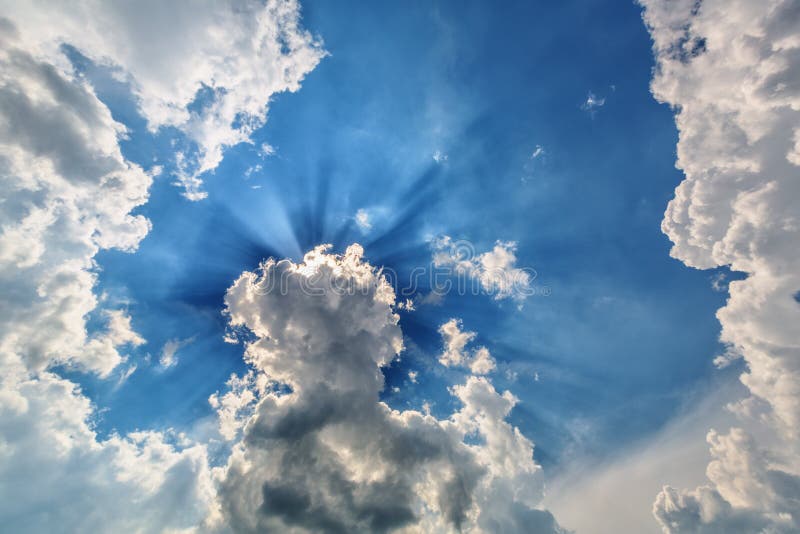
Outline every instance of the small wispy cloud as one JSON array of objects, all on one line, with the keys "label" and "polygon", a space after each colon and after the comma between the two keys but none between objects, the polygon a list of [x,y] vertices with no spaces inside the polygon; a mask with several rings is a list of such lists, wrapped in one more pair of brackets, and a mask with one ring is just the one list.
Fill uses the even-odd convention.
[{"label": "small wispy cloud", "polygon": [[257,174],[261,172],[263,168],[261,164],[256,164],[247,168],[247,169],[244,174],[244,179],[248,179],[255,174]]},{"label": "small wispy cloud", "polygon": [[581,109],[588,112],[592,117],[596,113],[597,109],[605,105],[605,98],[596,95],[590,91],[587,96],[586,100],[580,105]]},{"label": "small wispy cloud", "polygon": [[174,338],[167,341],[162,348],[159,359],[159,364],[166,369],[175,366],[178,361],[177,354],[180,349],[194,342],[195,337],[183,339]]},{"label": "small wispy cloud", "polygon": [[370,220],[370,216],[368,211],[362,208],[357,211],[355,218],[356,223],[360,229],[363,233],[367,233],[372,227],[372,223]]},{"label": "small wispy cloud", "polygon": [[436,163],[440,163],[444,162],[448,160],[448,156],[447,154],[440,151],[441,150],[436,150],[433,154],[433,158]]},{"label": "small wispy cloud", "polygon": [[136,364],[132,364],[120,372],[114,389],[121,387],[130,377],[138,368]]},{"label": "small wispy cloud", "polygon": [[542,146],[537,144],[532,152],[530,156],[530,159],[536,159],[541,157],[545,155],[545,150]]},{"label": "small wispy cloud", "polygon": [[259,155],[263,158],[265,158],[276,154],[276,148],[268,143],[263,143],[260,148]]}]

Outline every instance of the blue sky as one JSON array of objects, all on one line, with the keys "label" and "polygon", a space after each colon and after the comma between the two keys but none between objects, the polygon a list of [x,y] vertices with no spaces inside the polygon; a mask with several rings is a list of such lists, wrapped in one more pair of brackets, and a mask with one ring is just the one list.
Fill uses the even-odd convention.
[{"label": "blue sky", "polygon": [[[153,229],[134,255],[111,251],[100,254],[101,288],[128,300],[135,327],[148,341],[131,361],[150,355],[152,364],[168,339],[195,339],[179,351],[178,365],[162,372],[155,364],[134,373],[121,388],[107,382],[85,385],[106,408],[99,428],[127,431],[148,426],[190,427],[197,418],[211,414],[207,399],[232,372],[242,371],[241,348],[224,343],[223,295],[235,276],[269,256],[294,258],[319,243],[331,243],[339,252],[352,242],[362,243],[371,262],[405,272],[430,262],[429,237],[443,233],[472,241],[484,249],[498,239],[518,242],[518,264],[534,267],[551,295],[529,298],[521,308],[486,297],[449,297],[439,306],[426,306],[401,318],[405,334],[423,352],[400,363],[403,371],[429,366],[441,345],[436,327],[451,317],[461,317],[506,367],[523,371],[510,387],[522,401],[511,417],[537,443],[537,460],[556,468],[566,454],[607,455],[619,445],[659,429],[682,404],[682,394],[712,381],[711,355],[720,351],[715,310],[724,303],[724,295],[712,290],[708,272],[692,271],[668,256],[670,242],[658,229],[664,207],[682,176],[674,167],[676,132],[669,108],[654,101],[648,87],[653,61],[638,5],[613,3],[564,3],[557,6],[509,5],[500,11],[483,4],[336,6],[321,2],[304,5],[304,22],[310,30],[323,36],[329,54],[295,94],[276,95],[267,125],[253,135],[254,144],[234,147],[206,182],[210,198],[198,203],[186,202],[165,172],[154,184],[149,203],[140,210],[153,222]],[[169,151],[170,136],[137,132],[122,146],[131,159],[145,166]],[[388,402],[418,407],[426,398],[449,402],[444,376],[387,395]],[[352,219],[359,208],[376,211],[374,227],[364,235]],[[591,114],[580,108],[590,92],[606,100]],[[128,117],[125,102],[108,102],[121,121]],[[273,156],[258,155],[263,142],[276,148]],[[448,156],[439,164],[432,158],[436,150]],[[531,160],[538,145],[545,154]]]},{"label": "blue sky", "polygon": [[[197,6],[153,4],[134,10],[83,2],[72,14],[46,2],[0,20],[0,168],[8,201],[0,206],[0,287],[11,297],[0,311],[0,360],[9,384],[0,383],[0,399],[23,399],[8,423],[0,410],[0,435],[21,435],[8,443],[18,471],[0,472],[34,493],[41,474],[25,466],[49,465],[64,476],[48,486],[108,495],[107,514],[76,513],[59,520],[71,530],[194,528],[196,532],[298,531],[789,532],[800,523],[791,485],[776,480],[797,480],[797,191],[793,178],[800,163],[796,73],[797,28],[791,0],[760,10],[757,2],[245,2]],[[358,296],[330,300],[337,313],[299,293],[274,296],[260,294],[249,274],[264,261],[286,259],[324,272],[332,265],[358,283],[381,279],[359,268],[366,262],[392,275],[414,308],[387,303],[376,289],[363,301]],[[532,272],[533,295],[449,294],[434,300],[425,276],[409,296],[401,288],[420,270],[436,271],[439,239],[470,243],[475,281],[485,274],[481,261],[499,261],[497,254],[512,252],[504,269]],[[55,518],[34,499],[12,518],[20,532],[46,532]],[[443,505],[452,488],[418,493],[425,478],[453,472],[469,496]],[[85,477],[78,481],[44,444],[70,445]],[[472,336],[447,362],[449,336],[441,329],[451,319]],[[377,491],[358,476],[360,453],[386,475]],[[135,500],[141,506],[130,523],[111,501]],[[469,365],[485,346],[495,365],[487,373]],[[405,445],[410,461],[381,440],[384,434]],[[359,501],[371,493],[406,507]],[[162,515],[159,504],[191,489]],[[747,456],[751,472],[737,472],[737,455]],[[323,243],[332,248],[317,258],[303,255]],[[216,400],[225,397],[238,408],[230,413]],[[372,391],[370,369],[383,377]],[[69,490],[51,502],[70,503]],[[497,458],[518,463],[512,473]],[[267,265],[267,279],[284,268]]]}]

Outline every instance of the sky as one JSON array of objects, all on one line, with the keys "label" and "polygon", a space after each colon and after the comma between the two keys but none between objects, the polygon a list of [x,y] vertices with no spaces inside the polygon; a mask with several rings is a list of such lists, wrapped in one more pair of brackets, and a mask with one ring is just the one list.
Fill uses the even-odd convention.
[{"label": "sky", "polygon": [[14,532],[162,532],[787,533],[800,531],[800,305],[800,88],[800,4],[793,0],[486,2],[146,2],[142,4],[44,1],[0,4],[0,354],[0,519]]}]

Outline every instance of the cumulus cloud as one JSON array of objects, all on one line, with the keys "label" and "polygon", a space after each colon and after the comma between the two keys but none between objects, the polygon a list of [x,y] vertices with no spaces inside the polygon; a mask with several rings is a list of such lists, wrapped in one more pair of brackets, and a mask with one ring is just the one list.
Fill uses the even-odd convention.
[{"label": "cumulus cloud", "polygon": [[466,349],[467,344],[471,343],[476,336],[475,332],[461,330],[462,322],[458,319],[451,319],[439,327],[439,331],[443,338],[444,344],[444,350],[439,359],[440,363],[446,366],[464,366],[469,368],[474,375],[486,375],[495,369],[495,361],[486,347],[481,346],[474,349]]},{"label": "cumulus cloud", "polygon": [[[511,393],[498,393],[485,377],[472,377],[451,390],[463,407],[446,420],[413,410],[398,411],[379,401],[385,383],[381,370],[403,350],[403,337],[394,311],[395,293],[379,271],[363,260],[361,246],[352,244],[343,255],[333,255],[325,245],[307,253],[301,263],[268,260],[258,272],[244,272],[227,293],[225,301],[232,326],[248,328],[256,338],[246,345],[245,358],[252,368],[246,379],[251,385],[260,380],[262,387],[246,386],[250,394],[235,393],[221,419],[245,404],[255,404],[247,421],[233,425],[243,430],[220,480],[219,497],[224,520],[236,532],[273,530],[300,532],[424,532],[458,530],[472,532],[560,532],[551,514],[536,508],[542,494],[541,468],[533,461],[533,444],[505,420],[517,400]],[[467,436],[477,437],[478,444],[467,443]],[[223,406],[219,396],[212,402]]]},{"label": "cumulus cloud", "polygon": [[182,436],[149,431],[100,439],[90,427],[95,412],[88,399],[77,390],[73,383],[47,371],[31,378],[21,364],[13,365],[4,354],[2,383],[0,390],[0,514],[3,519],[3,528],[10,532],[159,532],[197,526],[208,515],[214,492],[204,446],[187,442]]},{"label": "cumulus cloud", "polygon": [[130,83],[141,113],[152,130],[167,126],[177,128],[187,136],[193,146],[177,153],[178,178],[188,198],[196,200],[204,197],[201,175],[218,167],[226,147],[250,141],[251,133],[266,123],[269,100],[277,93],[297,90],[306,74],[313,69],[325,54],[317,40],[300,26],[299,4],[293,0],[247,1],[149,2],[132,4],[86,0],[77,2],[45,1],[25,3],[3,0],[0,5],[17,26],[26,29],[24,49],[68,71],[69,66],[61,51],[61,44],[71,45],[94,61],[115,68],[120,78]]},{"label": "cumulus cloud", "polygon": [[142,340],[131,330],[129,318],[121,311],[107,312],[108,332],[92,340],[87,334],[84,317],[98,305],[92,290],[96,276],[92,273],[94,255],[101,249],[114,248],[132,252],[151,227],[146,218],[129,212],[146,201],[151,178],[138,167],[123,159],[117,141],[125,128],[113,120],[109,111],[80,79],[73,79],[20,48],[20,31],[6,19],[0,26],[0,184],[5,201],[0,204],[0,287],[4,296],[0,318],[0,350],[22,361],[30,371],[40,371],[52,363],[69,363],[105,376],[123,359],[115,348],[124,344],[140,344]]},{"label": "cumulus cloud", "polygon": [[[707,269],[725,265],[747,274],[747,279],[729,282],[730,298],[718,314],[722,329],[721,340],[729,346],[725,358],[744,358],[748,370],[740,377],[753,396],[734,407],[747,427],[761,420],[777,434],[777,442],[764,450],[755,447],[745,431],[736,429],[725,435],[711,434],[713,461],[707,472],[711,485],[688,493],[665,489],[656,502],[656,515],[667,532],[734,532],[737,520],[743,526],[739,531],[789,532],[800,528],[796,505],[800,490],[795,478],[800,474],[800,452],[797,447],[800,424],[800,306],[792,297],[800,287],[800,218],[796,201],[800,196],[797,138],[800,127],[800,90],[796,82],[800,68],[800,10],[793,0],[761,2],[715,0],[664,2],[644,0],[644,18],[652,36],[658,65],[651,86],[656,98],[675,107],[679,136],[677,165],[687,176],[677,188],[661,225],[674,244],[670,254],[692,267]],[[786,502],[795,502],[794,511],[786,510]]]},{"label": "cumulus cloud", "polygon": [[[516,242],[497,241],[492,250],[477,254],[471,243],[454,240],[449,236],[443,235],[430,242],[433,253],[433,263],[436,268],[451,268],[456,276],[468,278],[476,282],[481,290],[499,300],[510,298],[521,301],[533,294],[532,283],[536,272],[530,269],[516,267]],[[458,291],[463,289],[459,284]]]},{"label": "cumulus cloud", "polygon": [[[150,228],[149,220],[130,212],[146,201],[151,177],[122,157],[117,140],[125,131],[82,79],[28,50],[26,30],[0,18],[0,206],[0,369],[0,514],[5,529],[15,532],[78,532],[149,531],[186,528],[199,523],[207,515],[213,492],[204,447],[167,432],[140,432],[101,439],[93,430],[94,408],[75,383],[52,372],[58,365],[107,376],[125,359],[124,348],[142,344],[145,340],[133,329],[130,316],[123,309],[100,309],[93,289],[96,281],[94,257],[102,249],[134,250]],[[93,312],[105,326],[90,335],[85,320]]]},{"label": "cumulus cloud", "polygon": [[707,438],[713,459],[706,471],[710,484],[699,487],[692,491],[678,491],[668,486],[659,494],[653,507],[654,514],[667,532],[730,533],[750,533],[755,532],[788,533],[797,531],[797,512],[800,501],[800,477],[774,467],[767,451],[758,448],[753,438],[740,428],[732,428],[728,434],[722,436],[712,429]]}]

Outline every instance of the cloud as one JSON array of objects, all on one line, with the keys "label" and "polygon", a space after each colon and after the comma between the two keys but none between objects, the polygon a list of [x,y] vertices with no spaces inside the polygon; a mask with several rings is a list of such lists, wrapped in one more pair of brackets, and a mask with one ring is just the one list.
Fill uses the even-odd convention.
[{"label": "cloud", "polygon": [[[740,378],[752,395],[734,407],[746,429],[764,421],[779,437],[779,442],[766,448],[756,446],[746,431],[734,428],[727,434],[710,434],[713,460],[708,469],[709,486],[686,492],[665,489],[656,502],[656,513],[666,532],[735,530],[735,522],[747,528],[779,532],[800,529],[800,517],[782,504],[800,498],[800,488],[793,480],[800,472],[800,452],[796,446],[800,424],[800,342],[796,326],[800,321],[800,307],[792,297],[800,286],[800,226],[796,202],[800,195],[796,138],[800,127],[800,90],[794,81],[800,71],[800,11],[796,2],[686,1],[665,3],[646,0],[644,18],[653,39],[657,65],[652,83],[654,97],[675,107],[679,134],[677,166],[686,174],[667,210],[661,227],[673,242],[672,256],[695,268],[708,269],[724,265],[747,274],[747,279],[729,282],[730,299],[717,315],[722,326],[721,340],[728,346],[725,358],[742,357],[748,366]],[[740,492],[758,486],[761,499]]]},{"label": "cloud", "polygon": [[447,154],[440,151],[441,150],[436,150],[433,154],[433,158],[436,163],[442,163],[447,161],[448,160],[448,156]]},{"label": "cloud", "polygon": [[126,344],[140,344],[143,340],[131,330],[129,318],[121,311],[107,311],[107,332],[91,339],[87,334],[84,319],[98,304],[92,290],[97,276],[92,272],[94,255],[102,249],[134,250],[151,226],[147,218],[129,213],[147,200],[151,177],[122,157],[117,141],[125,128],[113,120],[109,111],[80,79],[72,79],[49,64],[40,61],[19,47],[21,40],[19,30],[6,20],[0,27],[0,168],[0,186],[5,200],[0,206],[0,287],[4,296],[0,318],[0,350],[23,362],[34,373],[53,363],[66,363],[106,376],[122,359],[116,348]]},{"label": "cloud", "polygon": [[516,242],[497,241],[492,250],[477,254],[472,244],[464,241],[455,241],[450,237],[445,235],[434,239],[431,243],[434,266],[438,268],[451,268],[457,276],[465,276],[477,282],[483,291],[494,296],[495,301],[510,298],[521,302],[533,293],[532,283],[536,273],[533,269],[516,267]]},{"label": "cloud", "polygon": [[[125,131],[82,79],[28,51],[25,29],[0,19],[0,196],[0,292],[0,455],[0,514],[5,529],[15,532],[54,532],[150,531],[195,526],[207,515],[213,492],[204,448],[170,432],[139,432],[100,439],[93,429],[96,410],[77,385],[51,371],[58,365],[107,377],[125,358],[125,349],[144,343],[124,309],[101,309],[93,291],[96,280],[95,255],[106,248],[132,252],[151,227],[148,219],[130,212],[147,201],[151,177],[122,156],[117,142]],[[104,325],[92,335],[86,330],[89,315]]]},{"label": "cloud", "polygon": [[580,106],[582,110],[587,111],[590,115],[594,116],[598,108],[602,107],[605,103],[605,98],[596,96],[590,91],[587,96],[586,100]]},{"label": "cloud", "polygon": [[357,211],[355,218],[356,223],[361,231],[365,233],[372,229],[372,224],[370,221],[370,215],[366,210],[362,208]]},{"label": "cloud", "polygon": [[585,457],[574,457],[555,477],[548,480],[547,493],[544,503],[559,519],[562,524],[580,534],[604,534],[610,532],[634,532],[638,534],[657,534],[663,531],[652,513],[653,496],[660,492],[665,483],[675,486],[695,486],[704,482],[704,472],[708,459],[708,448],[704,439],[710,427],[724,427],[736,421],[734,415],[725,409],[725,404],[741,396],[743,388],[734,378],[717,384],[705,384],[696,391],[683,393],[683,409],[664,428],[642,440],[619,447],[613,453],[613,457],[598,462],[597,455],[589,454]]},{"label": "cloud", "polygon": [[701,486],[692,491],[678,491],[666,485],[653,506],[654,515],[667,532],[736,533],[767,532],[788,533],[797,531],[797,512],[800,499],[800,476],[770,467],[773,463],[768,452],[757,447],[752,437],[740,428],[733,428],[724,436],[713,430],[709,432],[707,439],[713,459],[706,471],[710,484]]},{"label": "cloud", "polygon": [[188,199],[197,200],[207,196],[202,190],[202,174],[216,169],[226,148],[250,140],[251,133],[266,123],[269,100],[277,93],[298,90],[303,79],[318,63],[325,54],[319,42],[300,26],[300,11],[297,1],[271,0],[265,3],[254,1],[147,2],[129,5],[92,0],[73,2],[53,1],[21,4],[6,0],[0,4],[18,27],[26,29],[23,48],[65,70],[71,70],[60,48],[62,44],[71,45],[96,62],[117,69],[117,75],[131,85],[141,113],[152,130],[164,127],[176,127],[187,136],[194,148],[177,153],[178,179]]},{"label": "cloud", "polygon": [[444,366],[467,366],[474,375],[483,375],[487,374],[495,369],[495,361],[488,350],[482,346],[466,351],[466,345],[472,342],[476,336],[476,332],[462,331],[461,319],[451,319],[439,327],[439,331],[443,338],[445,347],[438,361]]},{"label": "cloud", "polygon": [[[301,263],[268,260],[258,272],[244,272],[228,291],[225,300],[232,327],[247,327],[256,337],[246,345],[245,358],[251,367],[248,382],[262,381],[261,388],[247,386],[257,400],[250,416],[237,428],[244,428],[220,480],[219,496],[225,522],[235,531],[359,532],[468,530],[474,532],[560,532],[550,513],[535,508],[542,495],[541,469],[533,460],[533,444],[505,420],[517,400],[509,393],[498,393],[485,377],[472,377],[451,390],[463,407],[443,421],[414,410],[398,411],[379,401],[385,383],[381,370],[403,350],[403,338],[394,309],[395,293],[379,271],[363,260],[361,246],[352,244],[343,255],[334,255],[323,245],[306,254]],[[240,393],[229,402],[235,411],[253,399]],[[480,445],[466,443],[467,436],[479,436]]]},{"label": "cloud", "polygon": [[162,367],[167,368],[174,366],[178,363],[177,354],[178,350],[194,342],[194,337],[186,339],[171,339],[166,342],[162,348],[159,359],[159,363]]}]

